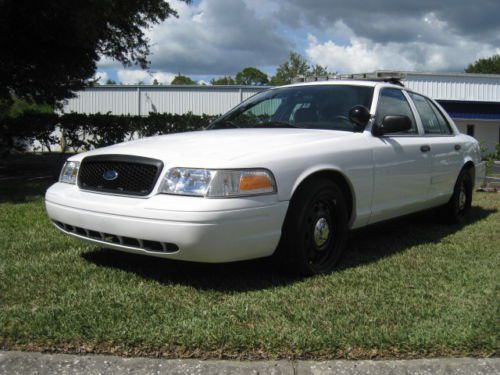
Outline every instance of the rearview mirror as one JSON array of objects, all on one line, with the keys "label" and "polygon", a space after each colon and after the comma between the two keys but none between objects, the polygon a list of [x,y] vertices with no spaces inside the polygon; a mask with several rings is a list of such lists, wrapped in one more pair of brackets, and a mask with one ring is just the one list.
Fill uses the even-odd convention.
[{"label": "rearview mirror", "polygon": [[389,116],[385,116],[381,124],[375,125],[373,129],[373,135],[379,136],[390,133],[396,133],[410,130],[412,127],[412,122],[408,116],[391,115],[387,115]]},{"label": "rearview mirror", "polygon": [[370,115],[369,110],[365,107],[361,105],[358,105],[351,108],[348,115],[349,115],[349,120],[353,123],[357,125],[360,129],[364,129],[368,123],[370,119]]}]

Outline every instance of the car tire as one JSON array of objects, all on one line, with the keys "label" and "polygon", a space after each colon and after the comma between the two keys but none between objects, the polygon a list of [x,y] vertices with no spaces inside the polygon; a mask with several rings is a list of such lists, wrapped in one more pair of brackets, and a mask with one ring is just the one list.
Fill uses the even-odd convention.
[{"label": "car tire", "polygon": [[280,243],[276,252],[276,256],[281,265],[285,266],[287,270],[306,276],[331,272],[340,259],[342,253],[346,246],[348,237],[348,216],[346,202],[341,189],[332,181],[322,178],[318,178],[309,181],[298,188],[291,201],[282,230],[282,235]]},{"label": "car tire", "polygon": [[467,216],[470,214],[471,208],[473,189],[473,180],[470,171],[466,169],[463,169],[458,177],[454,187],[453,194],[449,201],[443,208],[443,216],[446,222],[453,224],[459,224],[463,223]]}]

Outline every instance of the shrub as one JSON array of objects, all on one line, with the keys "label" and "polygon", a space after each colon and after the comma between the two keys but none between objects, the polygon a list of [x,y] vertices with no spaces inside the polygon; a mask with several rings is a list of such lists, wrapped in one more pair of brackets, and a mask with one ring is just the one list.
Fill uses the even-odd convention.
[{"label": "shrub", "polygon": [[59,139],[55,133],[56,125],[58,121],[58,115],[53,113],[41,113],[37,111],[28,110],[21,115],[14,117],[5,117],[0,125],[0,148],[4,154],[12,149],[21,151],[34,144],[37,141],[51,151],[51,146],[58,143]]},{"label": "shrub", "polygon": [[63,151],[71,151],[78,152],[114,144],[128,140],[155,135],[201,130],[207,126],[215,117],[207,115],[196,115],[189,113],[183,115],[150,113],[148,117],[105,114],[84,114],[72,113],[59,115],[27,111],[14,118],[4,118],[0,124],[0,145],[5,149],[21,149],[32,148],[37,140],[50,151],[54,145],[60,143]]}]

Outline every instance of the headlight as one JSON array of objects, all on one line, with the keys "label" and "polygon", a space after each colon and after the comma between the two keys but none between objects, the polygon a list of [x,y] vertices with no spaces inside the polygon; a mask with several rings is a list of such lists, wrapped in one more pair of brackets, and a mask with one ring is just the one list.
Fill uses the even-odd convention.
[{"label": "headlight", "polygon": [[75,184],[80,164],[80,162],[77,162],[69,161],[65,163],[63,167],[59,178],[59,182],[62,182],[71,184]]},{"label": "headlight", "polygon": [[214,170],[182,168],[172,168],[167,173],[160,187],[160,193],[197,196],[216,198],[227,197],[235,197],[276,193],[276,184],[271,172],[263,169],[229,170]]}]

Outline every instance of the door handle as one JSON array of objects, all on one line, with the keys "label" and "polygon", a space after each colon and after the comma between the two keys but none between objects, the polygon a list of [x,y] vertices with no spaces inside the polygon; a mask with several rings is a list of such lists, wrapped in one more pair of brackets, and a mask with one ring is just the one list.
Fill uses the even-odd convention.
[{"label": "door handle", "polygon": [[432,148],[428,145],[422,145],[420,148],[421,152],[429,152],[431,149]]},{"label": "door handle", "polygon": [[457,144],[454,146],[454,149],[458,151],[459,150],[461,149],[461,145]]}]

